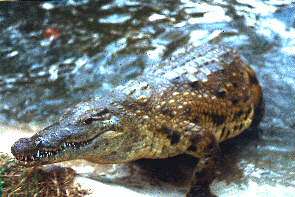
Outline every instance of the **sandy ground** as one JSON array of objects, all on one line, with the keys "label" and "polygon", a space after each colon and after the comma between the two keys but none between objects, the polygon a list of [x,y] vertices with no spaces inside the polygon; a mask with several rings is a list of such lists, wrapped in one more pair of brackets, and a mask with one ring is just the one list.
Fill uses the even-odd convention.
[{"label": "sandy ground", "polygon": [[3,125],[0,125],[0,133],[1,141],[0,148],[0,152],[6,153],[12,155],[10,151],[10,147],[12,146],[14,142],[20,138],[24,137],[28,137],[32,135],[33,130],[28,130],[27,128],[24,132],[24,129],[20,127],[11,127]]},{"label": "sandy ground", "polygon": [[[182,181],[172,181],[167,179],[163,181],[163,178],[157,175],[157,169],[149,173],[149,167],[145,167],[142,169],[139,164],[123,165],[100,165],[94,164],[84,161],[75,161],[73,162],[66,162],[59,165],[71,167],[79,174],[76,178],[76,182],[80,184],[85,189],[90,190],[91,194],[88,197],[94,197],[107,195],[136,197],[145,196],[161,196],[178,197],[183,196],[183,192],[185,191],[185,185],[178,183]],[[232,197],[236,196],[245,197],[251,196],[264,197],[290,197],[295,196],[295,188],[282,185],[278,185],[258,184],[257,178],[260,170],[255,170],[247,174],[246,169],[243,173],[247,175],[242,183],[238,181],[236,182],[227,183],[223,181],[215,182],[212,186],[212,190],[221,197]],[[36,128],[31,129],[19,127],[12,127],[0,125],[0,134],[1,138],[0,151],[6,153],[10,154],[10,147],[18,138],[31,136]],[[168,163],[160,163],[160,165],[165,165]],[[108,182],[108,184],[102,183],[103,182]],[[189,180],[183,180],[186,182]]]}]

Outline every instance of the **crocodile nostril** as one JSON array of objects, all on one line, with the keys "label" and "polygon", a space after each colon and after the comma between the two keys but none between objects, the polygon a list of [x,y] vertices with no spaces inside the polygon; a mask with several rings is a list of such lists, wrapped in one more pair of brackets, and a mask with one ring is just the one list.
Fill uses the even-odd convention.
[{"label": "crocodile nostril", "polygon": [[32,140],[29,138],[22,138],[20,139],[14,143],[12,147],[11,148],[11,152],[14,156],[17,155],[22,154],[27,152],[31,149],[32,145]]}]

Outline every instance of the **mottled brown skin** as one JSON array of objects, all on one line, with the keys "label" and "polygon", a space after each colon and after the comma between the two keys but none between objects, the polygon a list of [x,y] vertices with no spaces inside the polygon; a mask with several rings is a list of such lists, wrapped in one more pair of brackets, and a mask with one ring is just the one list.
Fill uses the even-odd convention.
[{"label": "mottled brown skin", "polygon": [[39,165],[75,159],[84,159],[98,163],[120,163],[145,158],[151,159],[172,157],[181,154],[189,154],[199,159],[193,174],[190,188],[186,196],[210,196],[209,185],[214,180],[219,154],[218,143],[234,137],[238,135],[253,124],[259,122],[262,106],[262,92],[254,72],[245,62],[235,50],[222,46],[205,45],[198,48],[188,47],[179,50],[160,64],[146,69],[143,75],[118,87],[108,95],[81,103],[66,112],[59,122],[47,127],[30,138],[21,139],[12,146],[12,152],[22,165]]}]

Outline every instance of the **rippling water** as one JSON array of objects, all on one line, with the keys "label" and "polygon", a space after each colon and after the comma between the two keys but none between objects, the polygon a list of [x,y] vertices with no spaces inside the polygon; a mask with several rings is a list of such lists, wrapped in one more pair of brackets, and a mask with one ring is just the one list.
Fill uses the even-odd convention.
[{"label": "rippling water", "polygon": [[[238,153],[234,153],[244,171],[245,176],[257,182],[266,182],[270,184],[281,184],[294,187],[295,183],[295,74],[295,7],[292,0],[231,0],[193,1],[189,0],[169,1],[108,1],[85,1],[69,1],[37,3],[0,3],[0,10],[0,100],[0,121],[5,124],[26,123],[46,123],[54,121],[65,108],[81,100],[104,94],[117,85],[140,74],[147,66],[157,63],[179,47],[191,43],[195,45],[206,43],[223,43],[238,48],[256,71],[263,87],[266,104],[266,114],[262,123],[259,137],[252,145],[241,141],[234,146],[242,150]],[[239,181],[250,181],[245,178]]]}]

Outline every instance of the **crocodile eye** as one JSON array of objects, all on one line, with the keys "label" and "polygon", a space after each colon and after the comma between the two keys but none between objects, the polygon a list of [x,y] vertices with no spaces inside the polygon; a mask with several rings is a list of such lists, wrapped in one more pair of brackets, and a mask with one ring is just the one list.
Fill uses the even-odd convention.
[{"label": "crocodile eye", "polygon": [[88,125],[96,121],[100,121],[107,120],[111,117],[111,115],[108,109],[103,109],[103,110],[97,113],[94,113],[89,116],[81,121],[83,123],[81,124]]},{"label": "crocodile eye", "polygon": [[89,118],[85,119],[81,122],[85,125],[88,125],[95,121],[95,119],[91,117]]}]

